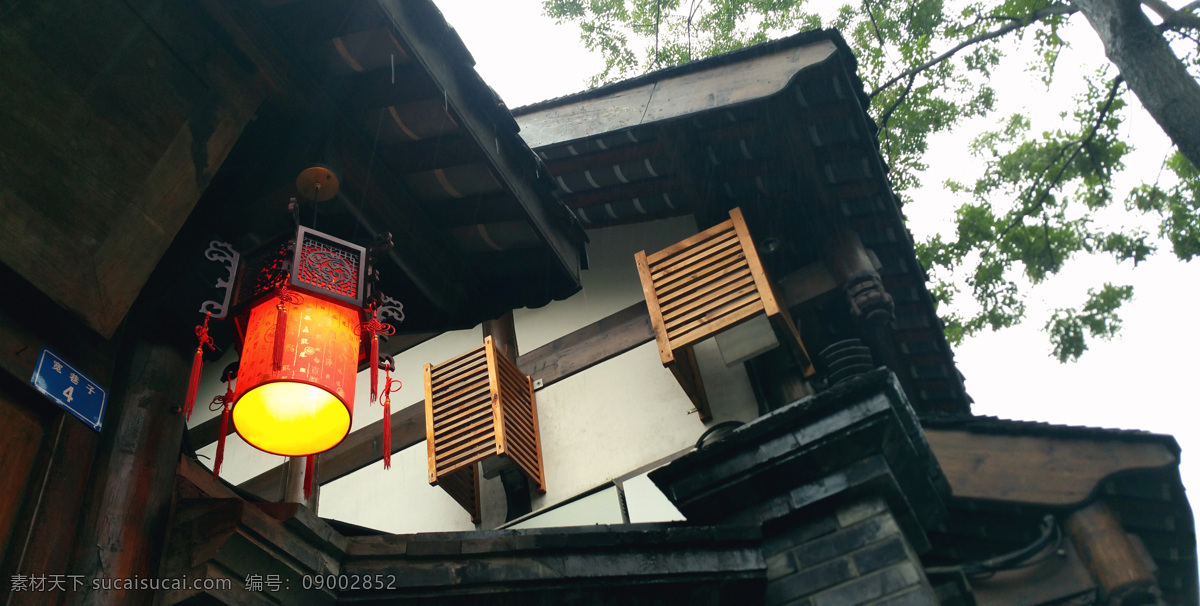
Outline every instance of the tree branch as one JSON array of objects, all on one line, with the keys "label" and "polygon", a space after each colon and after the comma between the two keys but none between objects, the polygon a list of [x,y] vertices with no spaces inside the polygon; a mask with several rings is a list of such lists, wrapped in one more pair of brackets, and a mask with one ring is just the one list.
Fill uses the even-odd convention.
[{"label": "tree branch", "polygon": [[888,121],[893,112],[906,97],[912,89],[917,74],[911,74],[904,90],[882,115],[880,121],[880,130],[886,130]]},{"label": "tree branch", "polygon": [[1191,12],[1200,6],[1200,1],[1194,2],[1177,11],[1162,0],[1140,0],[1143,4],[1161,17],[1163,21],[1162,26],[1169,29],[1182,28],[1200,30],[1200,17]]},{"label": "tree branch", "polygon": [[870,5],[869,0],[863,0],[863,4],[870,19],[874,32],[882,50],[886,51],[887,47],[882,36],[881,32]]},{"label": "tree branch", "polygon": [[887,88],[906,78],[927,70],[952,57],[960,51],[966,48],[1001,36],[1051,16],[1072,14],[1080,10],[1072,5],[1051,5],[1034,12],[1025,19],[1012,22],[998,29],[971,37],[931,60],[898,74],[873,90],[870,94],[872,98]]},{"label": "tree branch", "polygon": [[[1058,184],[1062,176],[1080,152],[1088,146],[1097,134],[1101,125],[1111,109],[1119,88],[1124,78],[1118,75],[1112,82],[1108,96],[1105,102],[1093,123],[1089,133],[1083,140],[1071,142],[1068,146],[1074,145],[1075,149],[1067,159],[1063,162],[1054,178],[1048,183],[1032,206],[1023,209],[1009,223],[991,242],[996,243],[1001,240],[1025,218],[1037,212],[1042,211],[1043,206],[1050,193]],[[1031,193],[1036,188],[1041,180],[1040,175],[1038,179],[1027,191]],[[1067,145],[1060,151],[1059,156],[1066,152]],[[988,250],[983,255],[987,256]]]}]

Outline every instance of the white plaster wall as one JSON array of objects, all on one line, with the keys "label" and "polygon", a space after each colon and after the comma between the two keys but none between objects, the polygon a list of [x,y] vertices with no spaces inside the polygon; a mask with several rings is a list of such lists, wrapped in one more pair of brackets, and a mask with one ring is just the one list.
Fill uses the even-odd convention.
[{"label": "white plaster wall", "polygon": [[564,527],[603,524],[622,524],[624,520],[621,511],[618,493],[616,487],[609,487],[575,501],[520,522],[509,527],[513,529]]},{"label": "white plaster wall", "polygon": [[686,520],[685,518],[670,501],[649,478],[647,474],[641,474],[622,483],[625,494],[630,523],[666,522]]},{"label": "white plaster wall", "polygon": [[539,309],[521,309],[514,311],[519,351],[528,352],[549,342],[610,315],[644,299],[633,255],[642,249],[650,254],[698,232],[692,216],[685,216],[638,224],[590,230],[587,251],[590,269],[581,272],[582,291],[565,300],[552,302]]},{"label": "white plaster wall", "polygon": [[[546,495],[534,495],[533,504],[535,510],[555,504],[631,471],[694,445],[706,426],[693,411],[694,407],[670,371],[662,366],[655,342],[651,342],[541,390],[536,393],[547,488]],[[710,346],[697,353],[707,382],[715,423],[730,420],[747,421],[757,416],[757,406],[741,365],[726,369],[714,347]]]},{"label": "white plaster wall", "polygon": [[397,534],[422,532],[476,530],[468,513],[442,489],[428,484],[427,442],[423,441],[392,456],[392,468],[384,471],[382,462],[378,462],[329,484],[322,486],[319,505],[319,516]]}]

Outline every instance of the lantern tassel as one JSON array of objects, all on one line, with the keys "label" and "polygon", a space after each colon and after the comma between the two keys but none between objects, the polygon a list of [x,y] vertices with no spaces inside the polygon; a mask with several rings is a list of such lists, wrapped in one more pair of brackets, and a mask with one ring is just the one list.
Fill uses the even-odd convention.
[{"label": "lantern tassel", "polygon": [[285,303],[281,300],[277,305],[277,311],[273,355],[273,369],[277,371],[282,369],[287,327],[288,312]]},{"label": "lantern tassel", "polygon": [[402,383],[392,379],[391,374],[393,367],[390,357],[385,363],[385,368],[388,374],[386,380],[382,401],[383,405],[383,416],[382,431],[383,433],[381,443],[383,453],[384,469],[390,469],[392,449],[391,446],[391,420],[390,395],[402,387]]},{"label": "lantern tassel", "polygon": [[216,452],[214,459],[213,470],[213,480],[219,479],[220,470],[223,462],[230,412],[230,406],[226,403],[222,414]]},{"label": "lantern tassel", "polygon": [[378,334],[372,331],[371,337],[369,358],[370,372],[370,402],[375,403],[378,399],[377,393],[378,379],[379,353]]},{"label": "lantern tassel", "polygon": [[305,476],[303,489],[305,502],[306,501],[310,500],[313,492],[315,471],[315,459],[316,455],[308,455],[306,459]]},{"label": "lantern tassel", "polygon": [[222,412],[217,444],[213,467],[213,479],[218,480],[221,466],[223,462],[226,439],[231,408],[234,397],[234,380],[237,372],[227,368],[223,377],[227,386],[225,394],[214,397],[213,401],[210,405],[210,410],[215,410],[215,406],[220,404]]},{"label": "lantern tassel", "polygon": [[212,339],[208,333],[208,322],[212,312],[206,312],[203,323],[195,327],[195,333],[198,340],[198,344],[193,359],[190,375],[188,388],[183,409],[185,420],[189,420],[194,406],[203,367],[203,348],[207,346],[211,349],[216,349]]},{"label": "lantern tassel", "polygon": [[383,460],[385,469],[390,469],[391,463],[391,422],[390,399],[386,394],[384,400],[383,433],[382,438]]},{"label": "lantern tassel", "polygon": [[193,358],[189,382],[184,407],[185,420],[189,420],[193,410],[201,375],[203,364],[203,350],[202,346],[198,346],[195,351]]}]

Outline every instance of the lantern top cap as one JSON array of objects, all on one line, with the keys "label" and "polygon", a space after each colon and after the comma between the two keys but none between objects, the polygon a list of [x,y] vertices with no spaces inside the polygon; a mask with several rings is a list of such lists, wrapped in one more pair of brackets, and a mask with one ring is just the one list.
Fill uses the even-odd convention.
[{"label": "lantern top cap", "polygon": [[300,194],[306,199],[316,201],[326,201],[332,198],[339,192],[339,181],[337,176],[330,168],[320,165],[314,165],[300,172],[296,180],[296,186]]}]

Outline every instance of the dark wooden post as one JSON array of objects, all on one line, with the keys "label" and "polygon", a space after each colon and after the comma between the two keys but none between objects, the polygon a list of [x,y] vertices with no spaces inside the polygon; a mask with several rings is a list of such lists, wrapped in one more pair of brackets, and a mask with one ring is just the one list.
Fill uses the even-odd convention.
[{"label": "dark wooden post", "polygon": [[909,394],[914,393],[910,375],[904,371],[893,337],[891,325],[894,314],[894,301],[884,288],[882,280],[860,238],[853,230],[846,229],[839,232],[833,239],[825,261],[834,280],[845,292],[855,321],[862,336],[876,357],[875,361],[891,369]]},{"label": "dark wooden post", "polygon": [[495,345],[500,353],[515,364],[519,353],[513,315],[510,311],[496,319],[484,321],[482,325],[483,337],[491,336]]},{"label": "dark wooden post", "polygon": [[[532,511],[532,507],[529,483],[526,477],[515,464],[504,465],[495,472],[488,472],[488,463],[484,462],[485,477],[494,477],[493,473],[499,473],[506,495],[507,510],[505,521],[511,521]],[[491,336],[498,351],[515,364],[519,353],[513,313],[510,311],[496,319],[485,321],[482,326],[483,338]]]},{"label": "dark wooden post", "polygon": [[[111,407],[108,411],[90,487],[84,501],[89,507],[71,571],[88,580],[102,579],[156,578],[170,512],[171,496],[185,422],[180,410],[188,378],[188,362],[175,347],[149,339],[152,329],[148,328],[129,346],[124,348],[118,366]],[[150,603],[152,591],[105,590],[74,593],[73,602],[77,604],[127,604]]]}]

